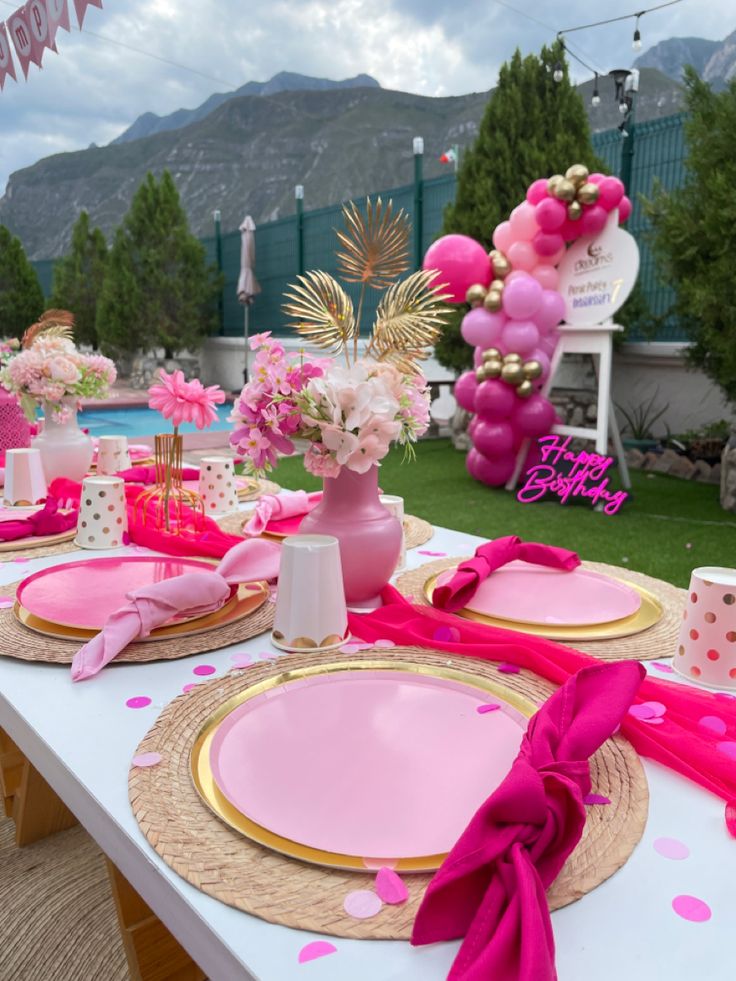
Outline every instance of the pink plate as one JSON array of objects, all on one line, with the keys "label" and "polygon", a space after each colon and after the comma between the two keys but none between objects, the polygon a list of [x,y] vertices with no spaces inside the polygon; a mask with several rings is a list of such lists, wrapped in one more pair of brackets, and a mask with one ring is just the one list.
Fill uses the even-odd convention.
[{"label": "pink plate", "polygon": [[135,589],[189,572],[213,571],[213,566],[207,562],[177,557],[122,556],[77,561],[51,567],[27,577],[18,587],[17,600],[31,614],[56,624],[87,629],[101,629],[108,617],[126,603],[126,594]]},{"label": "pink plate", "polygon": [[[637,613],[642,600],[636,591],[623,583],[598,573],[579,567],[571,572],[532,565],[519,561],[510,563],[494,572],[482,583],[467,607],[469,611],[512,621],[537,625],[584,626],[614,621]],[[454,569],[437,578],[440,583],[450,578]]]},{"label": "pink plate", "polygon": [[[353,856],[411,858],[448,852],[481,804],[502,781],[518,751],[528,721],[519,711],[488,692],[455,680],[407,671],[377,669],[345,670],[295,680],[257,695],[238,706],[220,724],[211,743],[210,762],[217,787],[242,814],[272,832],[310,847]],[[502,705],[499,711],[478,712],[488,702]]]}]

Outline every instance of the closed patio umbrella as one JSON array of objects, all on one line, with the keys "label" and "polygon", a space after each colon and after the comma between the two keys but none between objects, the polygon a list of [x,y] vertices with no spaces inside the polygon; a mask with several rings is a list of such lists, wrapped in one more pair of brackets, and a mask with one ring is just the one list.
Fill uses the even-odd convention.
[{"label": "closed patio umbrella", "polygon": [[251,216],[247,215],[239,227],[241,234],[241,261],[240,272],[237,285],[237,298],[244,306],[244,330],[245,350],[244,383],[248,382],[249,360],[249,309],[256,295],[261,292],[261,288],[255,276],[255,235],[256,225]]}]

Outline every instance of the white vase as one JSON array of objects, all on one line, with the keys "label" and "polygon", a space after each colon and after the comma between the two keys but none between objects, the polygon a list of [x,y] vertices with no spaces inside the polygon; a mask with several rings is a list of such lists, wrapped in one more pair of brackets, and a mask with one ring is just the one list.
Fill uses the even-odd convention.
[{"label": "white vase", "polygon": [[43,402],[44,422],[43,431],[33,439],[32,445],[40,451],[47,484],[59,476],[80,482],[89,470],[93,455],[93,443],[90,436],[82,432],[78,425],[76,399],[65,399],[61,401],[65,410],[63,420],[56,419],[53,407],[47,403]]}]

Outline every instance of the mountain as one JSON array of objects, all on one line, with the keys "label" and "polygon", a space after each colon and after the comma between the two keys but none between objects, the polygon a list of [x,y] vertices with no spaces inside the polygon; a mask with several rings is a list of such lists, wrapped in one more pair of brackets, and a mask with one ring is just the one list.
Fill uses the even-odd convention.
[{"label": "mountain", "polygon": [[318,91],[362,87],[380,87],[378,82],[369,75],[361,74],[353,78],[336,81],[288,72],[280,72],[266,82],[248,82],[233,92],[213,94],[195,109],[180,109],[165,116],[159,116],[150,112],[145,113],[137,118],[134,123],[111,143],[116,144],[127,142],[157,133],[178,129],[204,118],[226,101],[245,95],[260,96],[270,96],[286,91]]},{"label": "mountain", "polygon": [[[430,178],[451,172],[438,159],[453,143],[463,147],[474,141],[490,92],[437,99],[373,87],[326,90],[283,91],[273,95],[246,95],[232,98],[190,125],[122,143],[51,156],[11,175],[4,198],[0,198],[0,222],[20,237],[30,258],[49,258],[65,253],[79,211],[88,210],[92,222],[110,236],[128,208],[136,188],[149,170],[158,175],[168,167],[177,185],[193,231],[200,237],[213,234],[212,211],[221,210],[223,231],[235,230],[247,212],[259,223],[294,212],[294,185],[305,185],[305,208],[313,209],[361,195],[408,184],[413,180],[412,137],[422,135],[425,142],[425,176]],[[655,70],[642,71],[637,120],[667,115],[679,109],[679,86]],[[620,122],[611,79],[600,80],[601,106],[590,108],[590,85],[581,89],[594,129],[610,128]]]},{"label": "mountain", "polygon": [[671,38],[661,42],[649,49],[633,63],[636,68],[655,68],[672,79],[680,82],[685,65],[692,65],[700,76],[717,90],[722,90],[736,74],[736,30],[722,41],[713,41],[700,38]]}]

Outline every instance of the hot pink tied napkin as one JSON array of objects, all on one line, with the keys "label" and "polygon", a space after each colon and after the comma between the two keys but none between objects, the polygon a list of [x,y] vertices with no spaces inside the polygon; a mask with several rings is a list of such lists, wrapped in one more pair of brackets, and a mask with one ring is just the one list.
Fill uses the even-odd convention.
[{"label": "hot pink tied napkin", "polygon": [[508,776],[478,811],[430,883],[413,925],[412,944],[419,945],[465,937],[448,977],[452,981],[555,981],[554,944],[546,893],[582,835],[586,817],[584,798],[591,790],[589,758],[615,730],[625,716],[646,673],[637,661],[584,667],[551,696],[532,719]]},{"label": "hot pink tied napkin", "polygon": [[0,541],[9,541],[32,537],[41,537],[55,535],[74,529],[77,523],[78,515],[76,511],[69,513],[63,513],[59,511],[59,501],[54,497],[50,496],[46,499],[43,509],[21,519],[0,522]]},{"label": "hot pink tied napkin", "polygon": [[277,495],[263,495],[257,502],[252,515],[243,528],[243,533],[250,537],[261,535],[270,521],[280,520],[305,515],[318,504],[322,496],[321,492],[308,493],[302,490],[297,491],[284,491]]},{"label": "hot pink tied napkin", "polygon": [[568,550],[540,543],[524,542],[516,536],[507,536],[478,547],[473,558],[460,563],[450,581],[436,587],[433,592],[432,603],[435,607],[451,612],[464,608],[471,600],[482,581],[499,568],[513,561],[518,560],[571,572],[581,564],[577,554]]},{"label": "hot pink tied napkin", "polygon": [[280,549],[277,544],[265,541],[242,541],[228,551],[213,572],[189,573],[146,586],[127,594],[129,602],[110,616],[101,631],[75,654],[71,669],[73,681],[81,681],[93,677],[133,641],[148,636],[152,630],[179,614],[194,616],[216,611],[227,601],[231,585],[261,580],[275,580],[278,575]]},{"label": "hot pink tied napkin", "polygon": [[[142,483],[147,485],[156,483],[156,468],[153,464],[146,466],[135,466],[118,472],[116,476],[120,477],[127,483]],[[182,470],[182,480],[198,480],[200,472],[198,468],[184,467]]]}]

